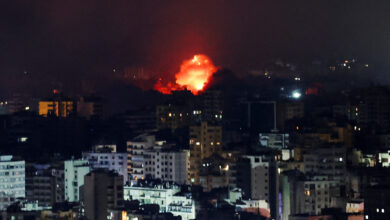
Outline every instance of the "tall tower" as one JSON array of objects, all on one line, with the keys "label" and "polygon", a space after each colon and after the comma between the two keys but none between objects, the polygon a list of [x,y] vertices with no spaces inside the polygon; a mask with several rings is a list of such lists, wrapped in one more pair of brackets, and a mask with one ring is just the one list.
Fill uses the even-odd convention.
[{"label": "tall tower", "polygon": [[199,184],[199,168],[201,165],[201,161],[205,158],[209,157],[215,153],[220,153],[222,148],[222,130],[221,126],[212,125],[206,122],[202,122],[199,126],[190,126],[190,168],[188,181],[193,184]]},{"label": "tall tower", "polygon": [[117,209],[123,207],[123,176],[119,175],[113,171],[111,171],[104,169],[99,169],[91,172],[86,175],[84,179],[85,184],[84,187],[84,194],[85,216],[90,220],[106,220],[108,216],[109,211]]}]

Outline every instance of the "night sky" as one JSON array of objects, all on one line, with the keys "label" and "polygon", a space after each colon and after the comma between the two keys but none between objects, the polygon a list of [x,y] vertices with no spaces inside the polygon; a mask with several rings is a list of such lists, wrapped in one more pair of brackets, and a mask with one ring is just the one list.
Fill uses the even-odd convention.
[{"label": "night sky", "polygon": [[25,90],[39,92],[61,85],[65,90],[72,91],[94,90],[98,87],[103,87],[111,80],[117,79],[113,76],[113,67],[119,70],[134,66],[143,67],[148,74],[165,77],[171,76],[177,71],[182,60],[187,59],[198,53],[204,53],[211,57],[216,65],[232,69],[236,74],[245,74],[246,71],[258,68],[265,61],[279,57],[298,62],[310,62],[315,59],[331,59],[341,57],[357,57],[380,66],[386,66],[390,59],[390,1],[380,1],[358,0],[353,1],[339,0],[309,1],[304,0],[272,1],[198,0],[194,1],[172,0],[119,0],[113,1],[95,0],[69,1],[5,0],[0,2],[0,96],[16,91],[21,92]]}]

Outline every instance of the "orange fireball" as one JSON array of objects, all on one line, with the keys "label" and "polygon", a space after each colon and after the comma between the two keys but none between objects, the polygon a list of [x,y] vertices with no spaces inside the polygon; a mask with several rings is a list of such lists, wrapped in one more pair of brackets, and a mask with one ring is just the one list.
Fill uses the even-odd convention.
[{"label": "orange fireball", "polygon": [[205,86],[209,81],[212,75],[217,71],[217,67],[215,67],[210,59],[205,55],[199,54],[201,55],[195,55],[192,59],[183,61],[180,68],[180,72],[175,74],[176,82],[174,83],[169,83],[164,86],[160,81],[155,84],[154,88],[160,92],[165,94],[169,94],[173,91],[177,90],[186,89],[190,91],[196,95],[201,91],[202,91]]}]

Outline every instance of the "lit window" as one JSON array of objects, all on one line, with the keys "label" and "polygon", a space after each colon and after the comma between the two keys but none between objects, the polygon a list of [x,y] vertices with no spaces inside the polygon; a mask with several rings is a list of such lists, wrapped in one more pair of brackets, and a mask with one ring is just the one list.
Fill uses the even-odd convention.
[{"label": "lit window", "polygon": [[21,137],[17,139],[19,140],[17,141],[22,142],[26,142],[28,139],[28,137]]},{"label": "lit window", "polygon": [[229,165],[226,165],[224,169],[222,170],[228,171],[229,169]]}]

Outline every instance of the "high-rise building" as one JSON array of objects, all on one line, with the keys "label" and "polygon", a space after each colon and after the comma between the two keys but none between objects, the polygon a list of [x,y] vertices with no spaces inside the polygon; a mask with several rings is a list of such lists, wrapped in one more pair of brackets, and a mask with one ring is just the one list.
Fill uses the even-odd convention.
[{"label": "high-rise building", "polygon": [[223,116],[223,92],[220,90],[211,90],[209,89],[204,92],[203,92],[201,96],[202,104],[202,119],[206,121],[221,121]]},{"label": "high-rise building", "polygon": [[99,151],[97,152],[83,152],[82,154],[84,159],[89,161],[89,163],[92,169],[105,169],[114,171],[123,177],[124,184],[129,181],[128,177],[127,164],[127,153],[119,153],[107,152]]},{"label": "high-rise building", "polygon": [[202,110],[201,112],[200,106],[197,106],[197,97],[193,95],[190,91],[186,90],[181,91],[174,91],[172,94],[171,99],[162,105],[157,106],[156,111],[156,125],[157,129],[165,129],[169,128],[173,130],[181,127],[188,126],[194,122],[201,118]]},{"label": "high-rise building", "polygon": [[273,160],[273,156],[259,155],[246,155],[237,161],[237,187],[243,189],[243,198],[249,199],[260,200],[264,200],[270,204],[270,210],[272,218],[276,218],[279,214],[277,209],[278,209],[279,198],[278,197],[278,191],[279,183],[277,162]]},{"label": "high-rise building", "polygon": [[65,172],[64,170],[65,176],[65,201],[72,202],[80,201],[80,187],[84,185],[84,176],[88,173],[90,172],[90,165],[88,161],[88,160],[79,159],[77,160],[72,159],[70,160],[65,161]]},{"label": "high-rise building", "polygon": [[144,179],[145,177],[144,164],[145,166],[144,153],[146,150],[150,149],[157,144],[161,144],[160,142],[156,142],[156,140],[155,136],[147,134],[142,134],[131,140],[132,141],[127,141],[128,166],[128,172],[130,176],[130,179],[133,180],[137,181],[139,179]]},{"label": "high-rise building", "polygon": [[1,174],[0,183],[0,208],[1,210],[5,208],[9,205],[17,201],[17,199],[25,197],[25,161],[19,160],[14,159],[12,155],[5,155],[0,157],[0,176]]},{"label": "high-rise building", "polygon": [[329,180],[327,176],[308,176],[296,170],[282,172],[281,179],[281,192],[282,202],[281,200],[282,208],[282,220],[288,220],[290,215],[308,214],[313,215],[320,215],[325,209],[334,208],[345,209],[345,203],[338,203],[339,193],[339,181]]},{"label": "high-rise building", "polygon": [[327,175],[330,180],[340,180],[340,181],[345,179],[346,171],[346,148],[342,147],[334,146],[330,146],[328,147],[319,147],[308,150],[307,152],[303,154],[304,170],[305,174],[323,175]]},{"label": "high-rise building", "polygon": [[52,206],[56,203],[64,202],[64,168],[63,164],[43,165],[34,164],[26,167],[26,199],[29,201],[37,201],[39,206]]},{"label": "high-rise building", "polygon": [[76,106],[74,101],[68,98],[65,98],[61,96],[55,96],[55,97],[48,99],[46,99],[39,101],[39,115],[42,116],[46,117],[52,115],[52,116],[63,117],[67,117],[75,113],[75,108]]},{"label": "high-rise building", "polygon": [[127,142],[128,162],[128,171],[131,176],[131,180],[135,181],[143,179],[148,176],[152,178],[159,178],[164,180],[173,181],[182,184],[187,183],[189,163],[189,151],[185,150],[178,150],[172,146],[165,143],[165,141],[156,141],[154,136],[145,134],[137,137],[132,140]]},{"label": "high-rise building", "polygon": [[88,220],[105,220],[110,219],[109,211],[119,209],[123,207],[123,177],[112,171],[109,171],[105,169],[99,169],[91,171],[91,172],[84,176],[83,197],[85,209],[85,215]]},{"label": "high-rise building", "polygon": [[167,181],[172,181],[179,184],[185,184],[187,183],[189,164],[189,151],[185,150],[177,151],[179,150],[157,148],[152,150],[146,151],[144,155],[145,157],[145,175],[150,177],[154,179],[158,178]]},{"label": "high-rise building", "polygon": [[199,169],[201,165],[203,159],[209,157],[215,153],[220,153],[222,148],[222,130],[221,126],[211,124],[203,121],[200,125],[190,127],[190,161],[189,182],[196,184],[200,183],[199,182]]}]

